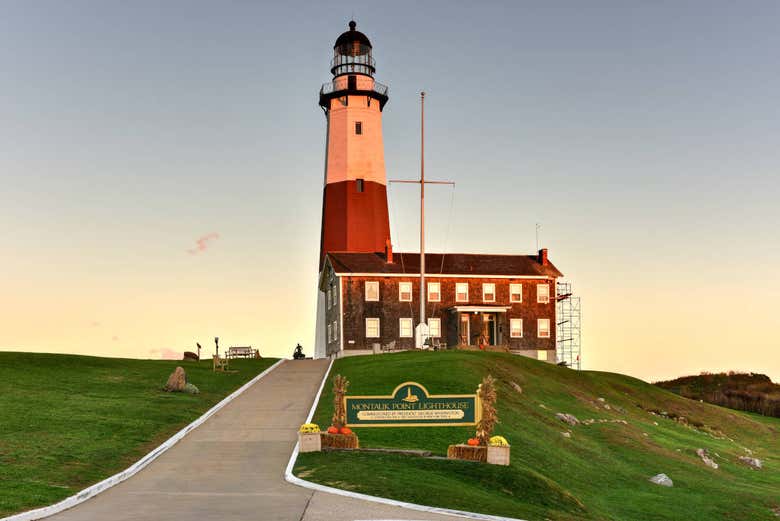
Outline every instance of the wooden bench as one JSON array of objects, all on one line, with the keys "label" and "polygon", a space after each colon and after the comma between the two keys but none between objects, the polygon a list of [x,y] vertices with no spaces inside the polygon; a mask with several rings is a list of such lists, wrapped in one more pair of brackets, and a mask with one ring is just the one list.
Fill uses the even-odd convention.
[{"label": "wooden bench", "polygon": [[258,349],[255,349],[251,346],[232,346],[228,348],[227,356],[228,359],[235,358],[260,358],[259,351]]}]

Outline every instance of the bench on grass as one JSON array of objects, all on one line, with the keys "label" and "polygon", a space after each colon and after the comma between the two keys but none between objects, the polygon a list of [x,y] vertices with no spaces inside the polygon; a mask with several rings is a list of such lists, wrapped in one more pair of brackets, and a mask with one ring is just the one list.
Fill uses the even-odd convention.
[{"label": "bench on grass", "polygon": [[228,359],[235,358],[260,358],[259,351],[251,346],[232,346],[228,348],[227,356]]}]

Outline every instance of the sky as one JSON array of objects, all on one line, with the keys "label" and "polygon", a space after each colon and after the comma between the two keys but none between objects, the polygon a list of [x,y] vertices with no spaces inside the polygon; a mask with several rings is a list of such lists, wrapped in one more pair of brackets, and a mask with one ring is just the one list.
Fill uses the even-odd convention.
[{"label": "sky", "polygon": [[[200,342],[210,355],[217,335],[221,345],[255,345],[266,356],[290,356],[296,342],[312,353],[326,123],[316,93],[328,79],[333,43],[352,17],[373,42],[378,80],[391,88],[382,121],[388,179],[419,176],[419,91],[426,90],[426,177],[456,182],[427,190],[428,251],[532,254],[536,248],[535,225],[541,223],[541,243],[583,300],[583,368],[624,373],[650,380],[724,369],[763,372],[780,381],[780,239],[780,69],[778,65],[780,4],[772,1],[550,2],[160,2],[4,0],[0,28],[0,349],[153,358],[177,355]],[[389,188],[392,233],[396,251],[418,248],[418,192],[408,184]]]}]

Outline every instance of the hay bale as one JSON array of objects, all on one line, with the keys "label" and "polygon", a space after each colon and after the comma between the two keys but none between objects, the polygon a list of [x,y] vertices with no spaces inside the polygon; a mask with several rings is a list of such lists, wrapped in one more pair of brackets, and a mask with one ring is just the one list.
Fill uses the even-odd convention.
[{"label": "hay bale", "polygon": [[447,457],[449,459],[455,459],[480,462],[487,462],[487,446],[472,446],[464,444],[457,444],[448,446]]},{"label": "hay bale", "polygon": [[353,433],[348,435],[338,434],[332,434],[325,432],[321,434],[321,445],[323,449],[327,448],[342,449],[354,449],[359,448],[359,438]]}]

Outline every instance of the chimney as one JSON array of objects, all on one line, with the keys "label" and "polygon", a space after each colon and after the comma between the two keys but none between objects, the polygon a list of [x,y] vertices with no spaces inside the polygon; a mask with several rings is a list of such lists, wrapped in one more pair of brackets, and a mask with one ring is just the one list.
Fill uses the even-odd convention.
[{"label": "chimney", "polygon": [[538,261],[541,265],[545,266],[548,265],[548,250],[547,248],[543,248],[538,251]]},{"label": "chimney", "polygon": [[385,250],[386,262],[389,263],[393,263],[393,254],[392,245],[390,239],[386,240]]}]

